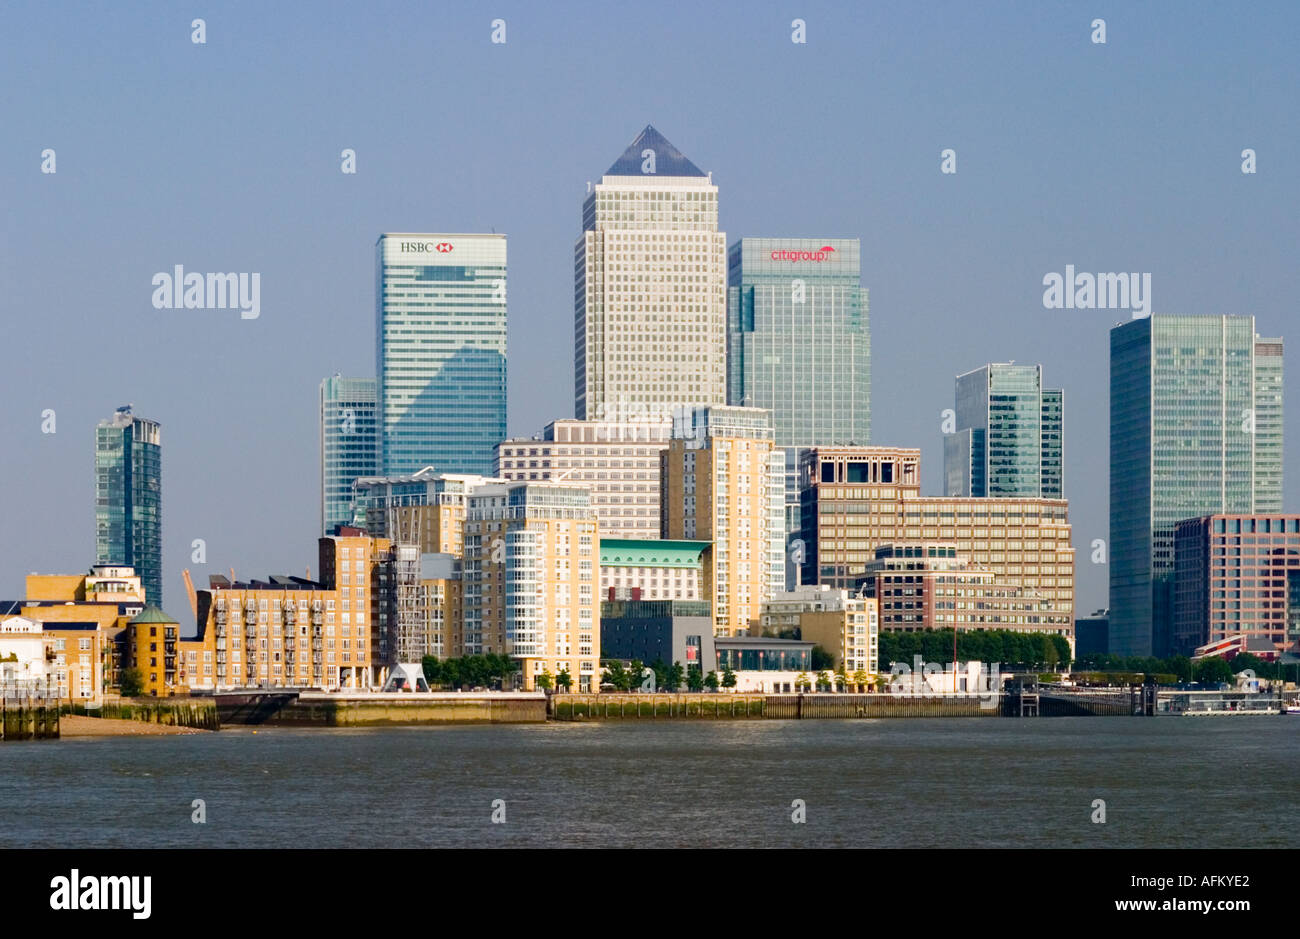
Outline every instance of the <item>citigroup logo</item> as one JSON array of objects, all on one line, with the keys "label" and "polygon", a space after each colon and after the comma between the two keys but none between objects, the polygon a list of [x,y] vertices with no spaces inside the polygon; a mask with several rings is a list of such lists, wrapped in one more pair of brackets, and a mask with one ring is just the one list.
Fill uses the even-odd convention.
[{"label": "citigroup logo", "polygon": [[770,255],[771,260],[796,262],[805,261],[821,262],[830,259],[837,249],[827,245],[813,251],[800,251],[778,250],[772,251]]}]

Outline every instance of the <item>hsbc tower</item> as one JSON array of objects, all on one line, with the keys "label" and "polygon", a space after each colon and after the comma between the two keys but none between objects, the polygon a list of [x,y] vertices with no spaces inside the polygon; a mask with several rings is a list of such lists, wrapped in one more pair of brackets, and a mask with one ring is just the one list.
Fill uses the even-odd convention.
[{"label": "hsbc tower", "polygon": [[376,364],[380,470],[383,475],[407,474],[432,465],[436,471],[492,475],[495,465],[494,448],[506,435],[507,252],[505,234],[381,234],[376,246]]}]

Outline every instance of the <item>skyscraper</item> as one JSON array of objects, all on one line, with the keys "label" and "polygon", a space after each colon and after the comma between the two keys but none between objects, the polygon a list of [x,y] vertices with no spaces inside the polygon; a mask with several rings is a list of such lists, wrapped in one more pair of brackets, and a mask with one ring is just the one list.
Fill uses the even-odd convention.
[{"label": "skyscraper", "polygon": [[431,465],[438,471],[490,475],[494,465],[494,448],[506,432],[506,236],[494,234],[387,234],[381,235],[376,246],[376,363],[381,472],[387,475],[412,473]]},{"label": "skyscraper", "polygon": [[154,606],[162,606],[161,523],[161,465],[160,424],[134,416],[130,405],[117,409],[113,417],[99,423],[96,430],[96,563],[133,566],[144,588],[146,602]]},{"label": "skyscraper", "polygon": [[956,377],[955,430],[944,437],[945,496],[1058,499],[1063,497],[1063,391],[1043,389],[1041,365],[1025,366],[1002,363],[990,364]]},{"label": "skyscraper", "polygon": [[1281,511],[1282,443],[1282,340],[1257,338],[1253,316],[1152,315],[1111,329],[1110,434],[1110,652],[1122,655],[1164,655],[1170,650],[1175,527],[1179,521],[1205,515],[1276,513]]},{"label": "skyscraper", "polygon": [[352,497],[354,479],[378,475],[377,400],[377,380],[372,378],[346,378],[336,375],[321,382],[320,390],[321,534],[328,534],[339,524],[353,524]]},{"label": "skyscraper", "polygon": [[[870,438],[870,343],[867,290],[860,286],[860,241],[854,239],[742,238],[730,247],[728,269],[727,403],[762,408],[772,411],[775,445],[785,449],[785,496],[786,534],[797,539],[800,523],[798,468],[801,451],[814,445],[866,445]],[[798,551],[792,549],[786,554],[786,590],[798,585]]]},{"label": "skyscraper", "polygon": [[647,126],[588,195],[583,206],[583,233],[575,247],[575,411],[579,420],[652,421],[671,417],[674,406],[726,403],[726,235],[718,230],[717,186],[653,128]]}]

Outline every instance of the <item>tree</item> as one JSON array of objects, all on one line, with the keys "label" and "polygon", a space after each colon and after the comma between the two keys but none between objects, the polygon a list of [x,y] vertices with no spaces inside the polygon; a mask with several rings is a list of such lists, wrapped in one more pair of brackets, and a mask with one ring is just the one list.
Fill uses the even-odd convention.
[{"label": "tree", "polygon": [[800,672],[796,677],[795,684],[796,690],[801,692],[806,691],[811,687],[811,680],[809,676],[806,672]]},{"label": "tree", "polygon": [[862,669],[857,669],[852,676],[852,680],[855,687],[860,692],[869,684],[870,676]]},{"label": "tree", "polygon": [[712,692],[717,692],[719,685],[719,680],[716,671],[709,671],[705,677],[704,682],[705,686]]},{"label": "tree", "polygon": [[1196,663],[1195,676],[1198,682],[1207,683],[1230,682],[1233,678],[1233,673],[1231,668],[1225,660],[1216,657],[1202,660]]},{"label": "tree", "polygon": [[818,688],[819,690],[824,687],[829,690],[832,684],[832,676],[830,670],[822,669],[817,676]]},{"label": "tree", "polygon": [[572,678],[567,668],[561,670],[556,678],[556,683],[557,689],[566,692],[571,691],[572,682]]},{"label": "tree", "polygon": [[685,670],[680,663],[674,663],[668,670],[666,686],[669,691],[675,692],[680,689],[685,679]]},{"label": "tree", "polygon": [[811,651],[811,666],[814,671],[820,671],[832,668],[834,667],[834,657],[823,647],[819,645],[814,645]]},{"label": "tree", "polygon": [[846,692],[849,691],[850,679],[845,667],[842,664],[836,673],[835,678],[837,683],[842,690]]},{"label": "tree", "polygon": [[421,665],[423,674],[427,683],[432,687],[439,681],[440,672],[438,659],[432,655],[426,655],[422,657]]},{"label": "tree", "polygon": [[703,690],[705,682],[701,669],[697,667],[692,667],[687,672],[686,679],[688,690],[692,692],[699,692]]},{"label": "tree", "polygon": [[728,665],[724,670],[721,682],[723,688],[734,688],[737,684],[737,676]]},{"label": "tree", "polygon": [[136,668],[126,668],[120,673],[119,684],[119,692],[124,697],[136,697],[142,695],[144,688],[144,681],[142,672]]},{"label": "tree", "polygon": [[630,664],[628,669],[627,688],[623,690],[635,692],[640,690],[641,684],[644,676],[645,666],[641,660],[633,660]]},{"label": "tree", "polygon": [[669,691],[669,667],[661,658],[657,658],[649,667],[655,676],[655,687],[657,691]]},{"label": "tree", "polygon": [[536,675],[534,680],[537,687],[545,691],[550,691],[554,686],[554,678],[548,669],[544,669],[540,675]]},{"label": "tree", "polygon": [[603,681],[613,685],[616,690],[626,690],[628,683],[628,676],[625,668],[623,664],[620,660],[612,660],[605,665],[605,669],[603,675]]}]

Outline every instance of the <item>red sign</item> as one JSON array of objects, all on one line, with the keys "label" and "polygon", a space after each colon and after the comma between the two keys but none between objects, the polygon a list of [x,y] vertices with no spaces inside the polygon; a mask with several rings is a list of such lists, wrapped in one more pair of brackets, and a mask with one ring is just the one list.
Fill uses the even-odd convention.
[{"label": "red sign", "polygon": [[435,250],[440,253],[448,253],[453,251],[453,244],[444,242],[443,243],[439,243],[435,246]]},{"label": "red sign", "polygon": [[821,262],[829,259],[831,255],[837,250],[827,244],[814,251],[794,251],[782,250],[772,251],[770,255],[772,260],[787,260],[792,262],[805,261]]}]

